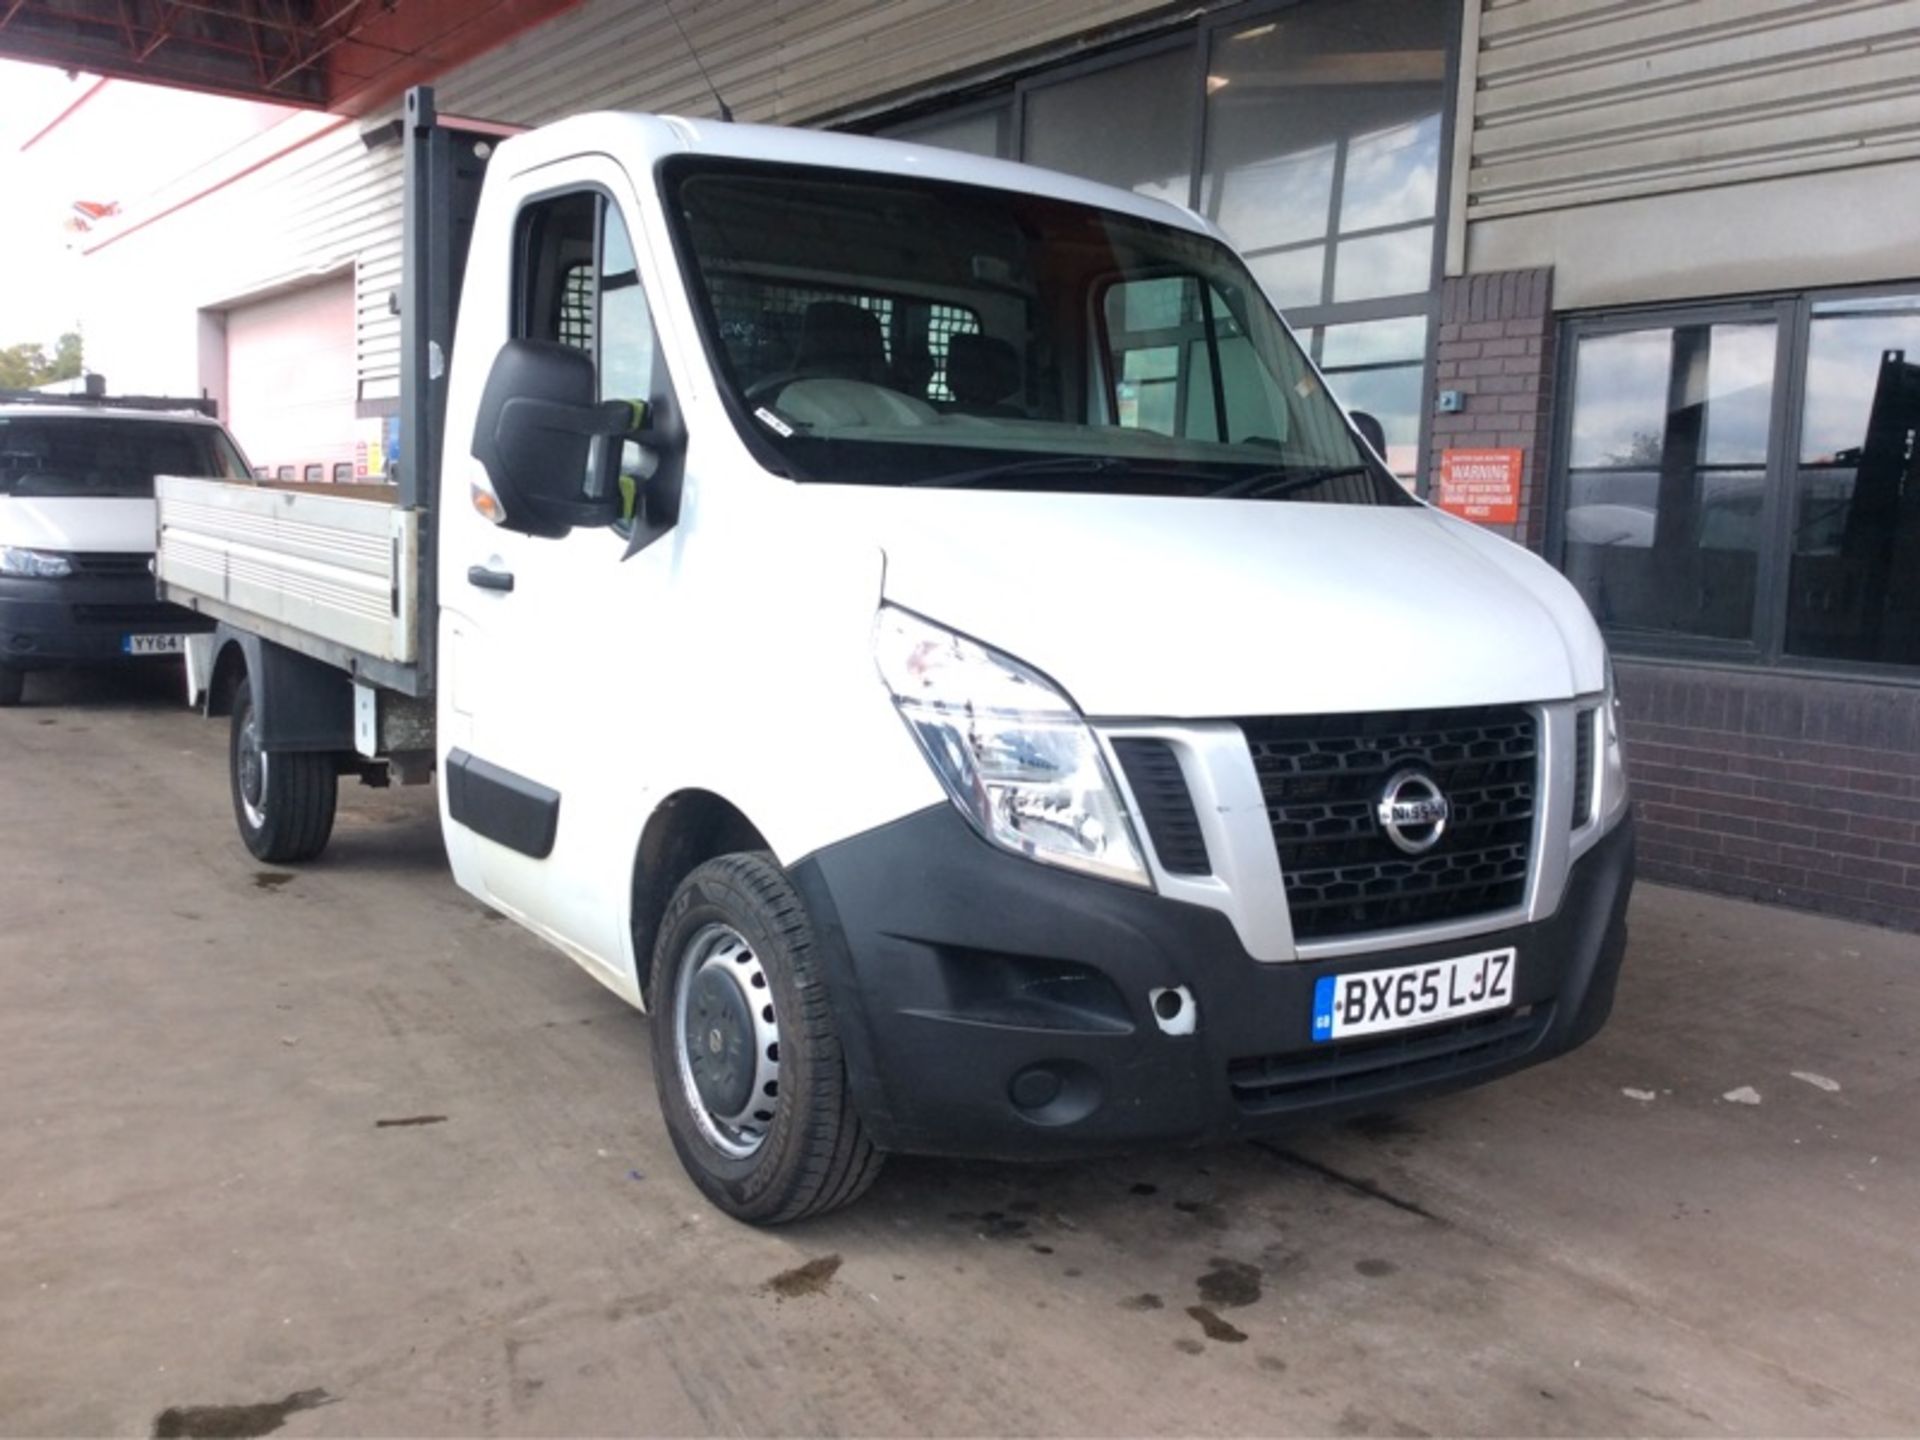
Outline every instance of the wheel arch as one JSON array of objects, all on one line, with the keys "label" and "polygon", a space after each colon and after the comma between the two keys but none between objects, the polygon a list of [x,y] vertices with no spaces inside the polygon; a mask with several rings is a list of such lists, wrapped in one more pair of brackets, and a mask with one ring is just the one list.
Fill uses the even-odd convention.
[{"label": "wheel arch", "polygon": [[219,638],[214,662],[206,693],[205,712],[209,717],[229,716],[232,712],[234,699],[241,683],[248,677],[249,668],[245,650],[237,637],[227,635]]},{"label": "wheel arch", "polygon": [[347,673],[248,631],[222,623],[215,629],[215,660],[208,690],[208,715],[230,715],[235,694],[243,680],[250,681],[263,743],[268,750],[347,753],[354,749],[353,683]]},{"label": "wheel arch", "polygon": [[632,866],[629,919],[635,958],[636,983],[644,1007],[648,1004],[653,943],[669,901],[687,875],[706,861],[726,854],[772,849],[761,830],[734,804],[713,791],[689,787],[670,794],[651,813],[639,839]]}]

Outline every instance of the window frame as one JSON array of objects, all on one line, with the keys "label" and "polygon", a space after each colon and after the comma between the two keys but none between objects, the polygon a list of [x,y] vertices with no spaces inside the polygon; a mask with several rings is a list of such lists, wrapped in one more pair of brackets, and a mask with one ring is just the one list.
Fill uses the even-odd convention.
[{"label": "window frame", "polygon": [[[532,233],[533,210],[570,198],[589,196],[594,200],[588,267],[592,276],[591,341],[584,351],[593,363],[596,400],[605,399],[603,366],[606,230],[609,212],[619,219],[635,258],[635,279],[645,304],[652,355],[653,393],[646,398],[652,406],[665,396],[673,413],[678,412],[653,298],[645,283],[642,230],[634,223],[639,207],[628,207],[608,184],[598,179],[565,180],[519,198],[511,222],[510,282],[505,296],[507,332],[510,339],[533,339],[531,320],[534,293],[528,278],[538,259]],[[634,554],[648,528],[638,523],[638,513],[606,527],[622,549],[622,560]],[[672,498],[668,503],[677,521],[680,458],[673,457]],[[567,276],[563,269],[555,302],[563,303]],[[558,339],[561,315],[555,314],[556,343],[570,343]]]},{"label": "window frame", "polygon": [[[1039,65],[995,85],[956,89],[947,96],[929,95],[908,106],[864,117],[850,128],[886,137],[899,127],[945,118],[963,119],[1001,105],[1009,108],[1006,158],[1022,162],[1028,126],[1027,100],[1035,91],[1100,73],[1152,56],[1186,49],[1192,62],[1186,83],[1193,117],[1187,207],[1200,213],[1208,131],[1207,76],[1219,36],[1312,3],[1339,4],[1343,0],[1247,0],[1198,17],[1187,14],[1163,27],[1122,38],[1090,55]],[[1276,308],[1295,337],[1316,332],[1302,348],[1323,380],[1334,386],[1320,362],[1325,330],[1332,325],[1418,316],[1426,322],[1413,471],[1403,478],[1420,496],[1431,492],[1434,407],[1438,391],[1435,363],[1450,214],[1465,7],[1479,0],[1432,0],[1448,7],[1436,190],[1428,284],[1424,293]],[[1322,293],[1326,294],[1339,241],[1411,228],[1415,221],[1341,236],[1338,232],[1338,190],[1329,206],[1334,228],[1320,241],[1329,247]],[[1335,375],[1361,367],[1339,367]]]},{"label": "window frame", "polygon": [[1773,321],[1777,337],[1765,485],[1755,577],[1753,639],[1749,643],[1604,630],[1610,649],[1625,658],[1672,663],[1702,663],[1815,678],[1869,681],[1920,688],[1920,666],[1794,655],[1785,649],[1793,538],[1794,502],[1806,402],[1805,385],[1813,315],[1819,305],[1834,301],[1920,296],[1919,277],[1911,281],[1766,292],[1716,299],[1616,307],[1564,314],[1556,327],[1555,410],[1546,490],[1547,526],[1543,556],[1564,575],[1578,342],[1586,337],[1692,325]]}]

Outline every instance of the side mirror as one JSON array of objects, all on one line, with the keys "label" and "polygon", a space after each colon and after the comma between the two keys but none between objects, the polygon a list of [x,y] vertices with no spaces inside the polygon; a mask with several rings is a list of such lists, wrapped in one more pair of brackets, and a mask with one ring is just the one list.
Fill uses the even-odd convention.
[{"label": "side mirror", "polygon": [[1384,462],[1386,456],[1387,446],[1384,428],[1379,419],[1369,412],[1355,411],[1349,413],[1354,427],[1372,448],[1376,455]]},{"label": "side mirror", "polygon": [[625,401],[595,402],[595,368],[590,358],[573,347],[540,341],[511,340],[498,351],[482,396],[471,451],[484,467],[500,509],[495,523],[535,536],[558,538],[574,527],[606,527],[619,520],[622,508],[619,471],[623,441],[644,422],[644,408]]}]

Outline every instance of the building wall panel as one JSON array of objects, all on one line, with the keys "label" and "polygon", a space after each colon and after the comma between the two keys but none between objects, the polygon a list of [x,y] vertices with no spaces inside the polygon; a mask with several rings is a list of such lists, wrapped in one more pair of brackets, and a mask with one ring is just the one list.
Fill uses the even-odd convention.
[{"label": "building wall panel", "polygon": [[1464,58],[1449,274],[1553,265],[1557,298],[1568,309],[1783,288],[1910,279],[1918,270],[1908,238],[1920,199],[1920,0],[1468,0],[1470,53]]}]

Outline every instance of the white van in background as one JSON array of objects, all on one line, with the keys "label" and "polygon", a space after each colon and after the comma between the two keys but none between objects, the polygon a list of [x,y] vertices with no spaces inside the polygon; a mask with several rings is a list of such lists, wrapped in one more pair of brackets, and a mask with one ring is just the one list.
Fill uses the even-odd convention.
[{"label": "white van in background", "polygon": [[87,394],[0,391],[0,707],[21,703],[28,671],[70,666],[125,663],[181,654],[187,635],[211,629],[210,623],[186,609],[158,600],[152,573],[156,531],[154,478],[161,473],[235,479],[248,475],[244,459],[206,401],[144,397],[109,398],[97,384]]}]

